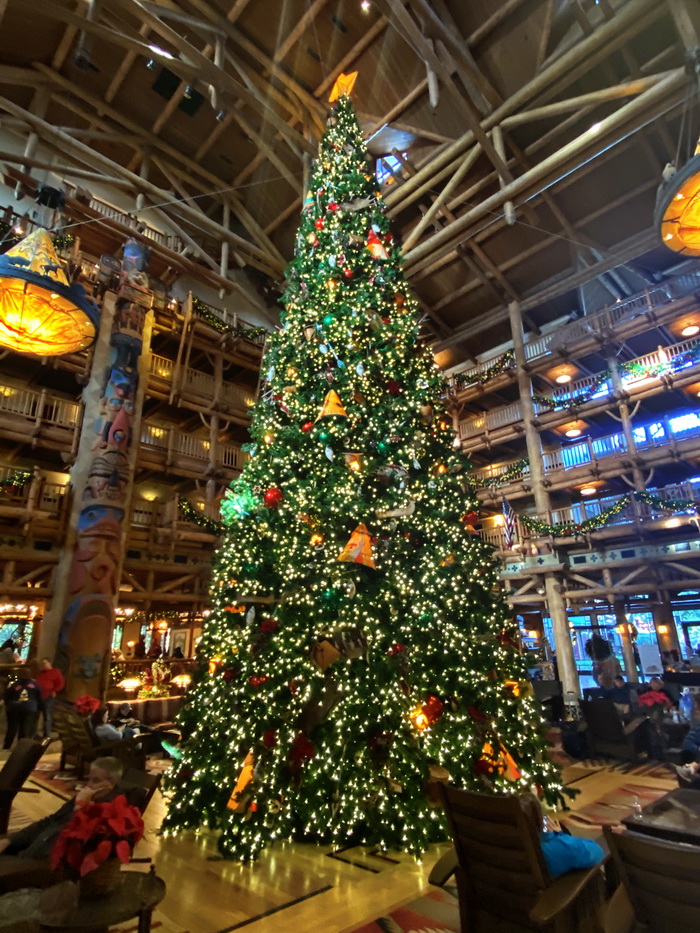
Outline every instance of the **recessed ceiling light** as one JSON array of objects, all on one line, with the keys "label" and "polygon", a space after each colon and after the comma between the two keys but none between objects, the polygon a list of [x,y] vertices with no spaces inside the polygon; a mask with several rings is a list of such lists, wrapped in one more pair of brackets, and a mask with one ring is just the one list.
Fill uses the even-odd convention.
[{"label": "recessed ceiling light", "polygon": [[691,337],[696,335],[700,330],[700,325],[694,324],[690,324],[683,328],[680,334],[685,337]]},{"label": "recessed ceiling light", "polygon": [[591,485],[587,486],[581,487],[579,491],[582,496],[588,496],[592,495],[596,493],[596,487]]},{"label": "recessed ceiling light", "polygon": [[577,437],[581,435],[582,431],[578,428],[570,428],[565,432],[565,436],[571,438]]},{"label": "recessed ceiling light", "polygon": [[567,373],[562,373],[556,377],[555,381],[559,384],[564,384],[568,383],[572,380],[572,376]]}]

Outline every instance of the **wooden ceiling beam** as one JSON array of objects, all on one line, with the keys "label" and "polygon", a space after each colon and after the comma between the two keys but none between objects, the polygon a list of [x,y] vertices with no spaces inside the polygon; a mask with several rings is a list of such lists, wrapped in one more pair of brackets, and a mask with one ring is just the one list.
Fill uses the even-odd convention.
[{"label": "wooden ceiling beam", "polygon": [[417,271],[436,257],[454,247],[466,237],[470,228],[477,222],[499,210],[506,201],[526,200],[547,187],[576,165],[596,157],[629,133],[634,132],[661,112],[672,102],[679,100],[687,83],[683,69],[676,69],[668,77],[604,119],[597,125],[595,134],[587,131],[569,142],[559,150],[461,216],[453,223],[435,234],[427,241],[415,247],[404,256],[404,265],[408,274]]},{"label": "wooden ceiling beam", "polygon": [[[593,35],[579,42],[575,48],[571,49],[512,94],[504,103],[482,121],[482,128],[487,131],[534,99],[545,100],[554,95],[552,89],[562,78],[569,86],[581,75],[646,27],[664,14],[658,0],[630,0],[617,16],[594,31]],[[428,158],[415,175],[387,194],[386,201],[388,207],[395,212],[406,207],[416,199],[414,192],[426,183],[432,182],[440,171],[460,158],[462,153],[472,145],[476,138],[470,128],[454,143]]]}]

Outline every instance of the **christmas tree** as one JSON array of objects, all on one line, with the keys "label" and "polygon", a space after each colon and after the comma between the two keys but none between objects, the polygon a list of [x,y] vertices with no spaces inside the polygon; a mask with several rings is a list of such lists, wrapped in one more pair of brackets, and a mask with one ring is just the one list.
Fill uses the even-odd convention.
[{"label": "christmas tree", "polygon": [[199,647],[203,664],[180,720],[187,737],[169,785],[175,791],[164,826],[167,831],[208,825],[222,829],[219,846],[226,855],[246,860],[277,838],[307,838],[338,844],[367,843],[419,853],[446,834],[434,782],[448,779],[461,786],[507,792],[534,789],[550,804],[559,799],[558,773],[548,759],[513,619],[497,587],[497,568],[489,547],[473,533],[477,503],[444,401],[443,382],[428,350],[419,345],[415,303],[402,276],[400,257],[349,97],[342,94],[328,121],[303,208],[294,257],[287,271],[281,329],[270,338],[264,360],[262,392],[253,412],[249,461],[221,504],[228,529],[217,557],[211,596],[212,609]]}]

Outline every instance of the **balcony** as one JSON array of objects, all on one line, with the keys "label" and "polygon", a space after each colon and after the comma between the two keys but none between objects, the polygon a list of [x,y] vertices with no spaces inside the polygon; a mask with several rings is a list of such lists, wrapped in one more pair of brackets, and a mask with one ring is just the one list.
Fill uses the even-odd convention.
[{"label": "balcony", "polygon": [[82,408],[79,403],[66,399],[57,398],[51,390],[45,389],[38,390],[18,387],[0,382],[0,437],[21,443],[30,443],[35,446],[40,438],[42,446],[60,450],[77,449],[78,434],[81,420]]},{"label": "balcony", "polygon": [[185,433],[172,426],[159,425],[144,420],[141,431],[141,443],[139,455],[139,467],[160,470],[164,467],[171,472],[188,477],[200,478],[206,475],[213,475],[221,468],[232,477],[241,471],[248,456],[236,445],[217,444],[212,452],[210,440]]},{"label": "balcony", "polygon": [[[700,271],[690,271],[577,320],[559,329],[553,334],[545,335],[525,345],[525,360],[535,370],[545,362],[551,363],[554,354],[571,355],[586,352],[596,344],[596,337],[614,334],[619,337],[628,337],[659,324],[659,309],[693,295],[700,287]],[[458,385],[454,375],[448,381],[449,393],[463,398],[471,389],[472,395],[482,391],[484,383],[479,382],[500,357],[494,356],[458,373],[461,384]],[[512,377],[512,370],[494,377],[504,383]]]},{"label": "balcony", "polygon": [[[599,438],[589,438],[554,451],[543,454],[544,469],[548,480],[554,488],[569,485],[590,472],[589,467],[595,467],[603,477],[617,471],[617,467],[604,461],[631,455],[623,432],[619,432]],[[653,451],[655,454],[645,456],[645,462],[657,462],[678,455],[693,456],[700,439],[700,415],[691,413],[663,419],[659,422],[634,428],[633,434],[637,450]],[[482,491],[495,489],[506,484],[498,482],[499,478],[510,472],[509,484],[530,480],[530,467],[517,459],[506,462],[498,463],[473,471],[470,475],[471,481]]]},{"label": "balcony", "polygon": [[[684,521],[690,523],[691,515],[675,516],[670,513],[662,513],[635,499],[631,499],[624,509],[614,516],[600,529],[592,533],[599,537],[619,537],[621,532],[620,526],[645,524],[646,529],[672,527]],[[547,514],[527,514],[527,518],[536,518],[555,526],[569,523],[580,524],[601,514],[621,498],[620,494],[596,499],[583,501],[563,508],[553,509]],[[700,500],[700,481],[676,484],[648,490],[660,499],[669,500]],[[507,552],[505,528],[501,525],[492,525],[481,530],[479,536],[501,552]],[[516,523],[517,529],[513,537],[519,549],[540,538],[548,538],[527,529],[518,519]],[[567,536],[557,538],[558,543],[563,544],[581,541],[581,537]],[[675,522],[673,526],[669,525],[669,521]]]},{"label": "balcony", "polygon": [[154,395],[173,397],[186,407],[205,412],[218,412],[247,424],[250,419],[249,410],[254,401],[253,390],[221,380],[217,382],[216,377],[190,367],[178,367],[174,361],[168,358],[151,354],[149,362],[149,392]]},{"label": "balcony", "polygon": [[[663,378],[672,376],[674,387],[696,380],[700,366],[700,360],[691,359],[688,355],[698,347],[699,341],[692,338],[634,359],[627,364],[642,372],[622,374],[621,381],[625,391],[633,398],[663,389]],[[571,416],[571,406],[575,405],[578,413],[590,415],[609,406],[614,392],[612,378],[600,383],[600,376],[592,375],[571,383],[564,388],[551,391],[546,397],[552,400],[552,405],[534,403],[534,410],[542,426],[549,426],[569,420]],[[500,407],[463,421],[459,425],[459,439],[466,440],[485,434],[492,434],[523,420],[522,408],[519,401],[510,405]]]},{"label": "balcony", "polygon": [[[70,498],[70,487],[66,484],[46,482],[39,474],[35,474],[23,486],[0,486],[0,523],[23,523],[25,533],[38,531],[41,526],[41,531],[64,529],[68,515]],[[0,466],[0,479],[10,479],[18,469],[12,466]]]}]

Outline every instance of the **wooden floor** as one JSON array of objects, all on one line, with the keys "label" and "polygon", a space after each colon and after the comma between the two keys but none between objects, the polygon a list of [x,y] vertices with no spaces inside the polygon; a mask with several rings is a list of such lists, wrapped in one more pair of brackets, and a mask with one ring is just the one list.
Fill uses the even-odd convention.
[{"label": "wooden floor", "polygon": [[[159,909],[164,931],[195,933],[229,933],[240,928],[249,933],[345,933],[416,898],[429,888],[427,877],[436,859],[446,850],[446,846],[435,846],[421,864],[399,853],[386,858],[358,849],[335,852],[326,847],[286,843],[277,844],[250,866],[222,860],[217,854],[214,837],[207,833],[163,837],[157,832],[167,803],[158,793],[146,812],[146,833],[134,855],[153,859],[158,874],[166,880],[168,894]],[[632,780],[629,774],[610,769],[592,770],[575,765],[564,772],[565,779],[581,790],[571,808],[578,810]],[[13,820],[23,822],[50,813],[61,803],[55,795],[43,789],[40,794],[22,795],[13,809]],[[659,787],[659,777],[650,778],[634,775],[634,784]],[[669,774],[668,789],[675,783]]]}]

